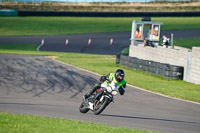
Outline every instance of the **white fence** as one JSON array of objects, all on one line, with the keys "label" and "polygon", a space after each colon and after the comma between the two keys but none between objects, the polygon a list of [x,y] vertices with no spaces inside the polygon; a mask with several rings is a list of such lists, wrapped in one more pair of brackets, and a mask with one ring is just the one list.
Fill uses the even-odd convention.
[{"label": "white fence", "polygon": [[129,56],[134,57],[136,57],[140,59],[149,60],[162,63],[166,63],[172,65],[183,66],[184,68],[184,80],[190,82],[197,84],[200,84],[200,47],[193,47],[192,50],[180,47],[176,47],[173,49],[160,47],[160,46],[155,48],[151,47],[145,47],[141,45],[136,46],[134,45],[130,45],[129,54]]}]

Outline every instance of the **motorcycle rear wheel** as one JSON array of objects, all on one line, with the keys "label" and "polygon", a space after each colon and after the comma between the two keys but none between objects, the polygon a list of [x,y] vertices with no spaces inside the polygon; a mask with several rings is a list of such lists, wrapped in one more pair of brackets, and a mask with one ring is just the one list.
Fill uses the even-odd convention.
[{"label": "motorcycle rear wheel", "polygon": [[[97,104],[95,104],[94,110],[94,114],[97,115],[99,115],[106,107],[109,103],[109,100],[106,96],[103,100],[104,101],[99,102],[101,101],[98,101]],[[99,106],[100,106],[100,107],[99,108]]]},{"label": "motorcycle rear wheel", "polygon": [[85,108],[84,103],[85,102],[82,102],[79,108],[79,111],[82,113],[86,113],[90,110],[87,108]]}]

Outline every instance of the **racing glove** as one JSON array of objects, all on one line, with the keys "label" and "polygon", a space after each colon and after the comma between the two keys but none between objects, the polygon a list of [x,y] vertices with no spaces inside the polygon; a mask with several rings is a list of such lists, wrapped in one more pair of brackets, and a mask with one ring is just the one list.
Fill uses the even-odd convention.
[{"label": "racing glove", "polygon": [[103,82],[107,80],[107,77],[105,76],[101,76],[99,80],[101,81],[99,82]]}]

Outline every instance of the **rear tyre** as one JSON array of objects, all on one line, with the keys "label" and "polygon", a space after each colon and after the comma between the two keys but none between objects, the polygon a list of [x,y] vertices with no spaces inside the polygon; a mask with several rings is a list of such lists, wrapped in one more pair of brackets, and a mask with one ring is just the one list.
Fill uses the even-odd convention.
[{"label": "rear tyre", "polygon": [[95,104],[94,109],[94,114],[97,115],[101,113],[106,107],[109,103],[109,98],[105,97],[102,101],[99,101]]},{"label": "rear tyre", "polygon": [[86,113],[90,110],[87,108],[85,108],[84,103],[85,102],[82,102],[79,108],[80,112],[82,113]]}]

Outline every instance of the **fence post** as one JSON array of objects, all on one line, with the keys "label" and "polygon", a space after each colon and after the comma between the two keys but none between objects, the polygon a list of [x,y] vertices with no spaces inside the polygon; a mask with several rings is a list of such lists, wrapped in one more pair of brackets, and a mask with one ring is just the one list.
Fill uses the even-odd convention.
[{"label": "fence post", "polygon": [[191,62],[192,58],[191,60],[192,52],[189,51],[187,55],[187,64],[185,70],[186,68],[185,72],[186,70],[186,77],[185,75],[186,79],[184,79],[188,82],[190,82],[190,78],[191,68]]},{"label": "fence post", "polygon": [[171,33],[171,45],[174,50],[173,38],[173,33]]}]

